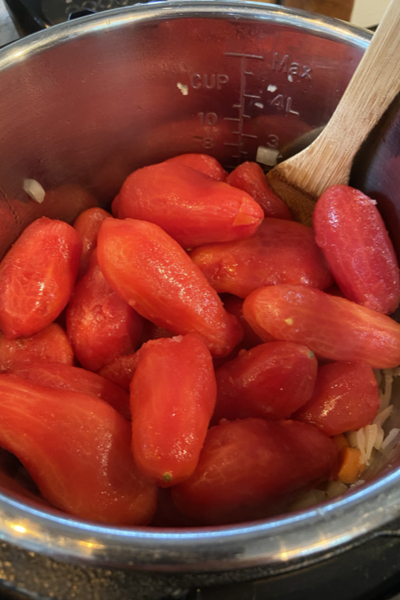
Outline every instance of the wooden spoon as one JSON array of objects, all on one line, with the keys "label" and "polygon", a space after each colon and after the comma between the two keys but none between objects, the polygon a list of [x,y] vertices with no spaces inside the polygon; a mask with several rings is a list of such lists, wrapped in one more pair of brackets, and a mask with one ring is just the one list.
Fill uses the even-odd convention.
[{"label": "wooden spoon", "polygon": [[337,184],[348,184],[351,168],[355,155],[363,142],[400,90],[400,0],[392,0],[383,18],[336,109],[325,129],[311,145],[296,155],[274,167],[267,175],[268,182],[273,191],[285,201],[296,220],[308,225],[312,225],[312,213],[317,199],[329,186]]}]

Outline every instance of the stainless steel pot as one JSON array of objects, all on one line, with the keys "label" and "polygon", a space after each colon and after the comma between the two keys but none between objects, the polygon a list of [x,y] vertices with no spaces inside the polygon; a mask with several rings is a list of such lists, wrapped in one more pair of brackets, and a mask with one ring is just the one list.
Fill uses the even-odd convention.
[{"label": "stainless steel pot", "polygon": [[[24,178],[37,179],[47,191],[70,183],[93,193],[102,205],[111,200],[126,175],[134,168],[184,152],[209,152],[230,168],[247,159],[254,160],[258,146],[266,147],[273,158],[299,138],[326,124],[370,39],[370,33],[337,21],[254,2],[190,1],[157,3],[112,11],[59,26],[11,45],[0,53],[0,245],[2,254],[30,221],[44,213],[73,219],[77,208],[69,199],[41,205],[30,200],[22,188]],[[80,521],[3,491],[0,495],[0,539],[54,558],[104,565],[175,571],[213,571],[260,565],[283,566],[307,557],[313,559],[370,533],[400,515],[400,461],[394,445],[369,471],[369,481],[341,498],[309,510],[265,521],[227,527],[178,530],[106,527]],[[358,158],[352,180],[377,198],[395,243],[399,250],[400,179],[398,166],[400,146],[398,105],[393,106]],[[395,412],[391,426],[400,420]]]}]

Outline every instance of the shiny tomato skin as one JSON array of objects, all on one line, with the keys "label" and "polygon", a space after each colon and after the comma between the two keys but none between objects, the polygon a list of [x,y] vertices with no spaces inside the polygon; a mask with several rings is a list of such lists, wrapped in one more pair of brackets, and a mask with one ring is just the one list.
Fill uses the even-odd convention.
[{"label": "shiny tomato skin", "polygon": [[241,348],[248,350],[264,342],[253,330],[243,316],[243,299],[233,295],[227,294],[223,294],[221,297],[224,307],[228,312],[232,314],[237,318],[243,329],[243,338],[240,344]]},{"label": "shiny tomato skin", "polygon": [[250,418],[236,421],[224,421],[209,430],[196,470],[191,477],[184,482],[172,488],[172,497],[178,509],[188,516],[208,525],[216,525],[251,520],[258,517],[268,503],[278,497],[309,485],[315,485],[322,480],[328,480],[336,465],[338,449],[333,441],[315,428],[295,421],[270,421]]},{"label": "shiny tomato skin", "polygon": [[314,354],[307,347],[287,342],[268,342],[252,348],[248,351],[242,350],[235,359],[226,363],[216,371],[217,391],[217,401],[212,423],[217,424],[222,417],[231,420],[239,418],[255,417],[270,420],[276,420],[287,418],[309,400],[313,392],[317,374],[318,364]]},{"label": "shiny tomato skin", "polygon": [[242,190],[246,192],[258,202],[263,209],[265,217],[270,217],[282,219],[292,220],[292,216],[288,207],[270,188],[262,169],[257,163],[247,161],[235,168],[226,178],[226,182],[232,186]]},{"label": "shiny tomato skin", "polygon": [[0,329],[8,339],[33,335],[48,325],[57,318],[68,302],[76,279],[82,247],[82,243],[77,232],[66,223],[44,217],[35,221],[27,227],[0,263]]},{"label": "shiny tomato skin", "polygon": [[118,218],[130,218],[153,222],[161,227],[184,248],[190,248],[207,243],[245,238],[253,234],[263,219],[263,212],[260,206],[246,193],[184,165],[171,162],[166,162],[139,169],[131,174],[124,183],[119,194]]},{"label": "shiny tomato skin", "polygon": [[130,391],[132,422],[132,449],[136,464],[142,473],[162,487],[169,487],[187,479],[195,469],[215,405],[216,395],[216,385],[211,354],[202,340],[197,335],[188,335],[149,341],[140,350],[140,359],[131,383]]},{"label": "shiny tomato skin", "polygon": [[214,356],[226,356],[242,339],[243,331],[237,319],[225,310],[219,297],[206,280],[202,273],[176,241],[156,225],[148,222],[131,219],[118,220],[108,219],[103,222],[99,233],[97,253],[100,266],[105,277],[116,292],[140,314],[145,318],[175,334],[197,333],[205,339],[208,347]]},{"label": "shiny tomato skin", "polygon": [[137,348],[143,329],[143,320],[134,309],[113,290],[104,277],[98,264],[95,252],[92,257],[89,270],[83,278],[76,284],[67,309],[66,316],[67,333],[76,356],[78,360],[85,369],[96,372],[108,363],[122,355],[133,353]]},{"label": "shiny tomato skin", "polygon": [[336,281],[346,298],[374,310],[389,314],[394,312],[400,301],[400,284],[399,269],[395,253],[381,216],[373,200],[361,192],[346,185],[336,185],[328,188],[317,201],[313,214],[313,221],[317,243],[323,251]]},{"label": "shiny tomato skin", "polygon": [[306,345],[319,357],[337,361],[364,361],[374,368],[381,369],[398,367],[400,360],[400,325],[389,317],[343,298],[304,286],[279,285],[261,288],[248,296],[243,304],[243,313],[247,321],[259,335]]},{"label": "shiny tomato skin", "polygon": [[292,418],[314,426],[330,437],[349,431],[355,431],[371,423],[379,410],[380,400],[377,381],[371,367],[366,362],[336,362],[320,366],[314,392],[310,400],[292,416]]},{"label": "shiny tomato skin", "polygon": [[72,366],[74,361],[74,354],[66,334],[59,324],[52,323],[37,333],[31,336],[18,338],[9,341],[4,335],[0,333],[0,372],[7,372],[11,371],[15,368],[28,365],[38,361],[61,363],[67,365]]},{"label": "shiny tomato skin", "polygon": [[1,422],[0,445],[17,456],[26,468],[45,498],[56,507],[84,520],[117,525],[140,525],[149,523],[156,509],[157,488],[140,475],[134,463],[130,448],[131,435],[129,423],[115,410],[105,402],[92,396],[69,391],[51,389],[35,385],[14,375],[0,375],[0,416]]},{"label": "shiny tomato skin", "polygon": [[137,352],[119,357],[107,364],[98,371],[98,374],[103,377],[121,387],[121,388],[129,393],[131,380],[139,362],[140,354],[140,348]]},{"label": "shiny tomato skin", "polygon": [[129,395],[122,388],[97,374],[78,367],[58,363],[36,362],[29,365],[16,367],[10,370],[10,372],[37,385],[54,389],[62,389],[92,395],[101,399],[109,404],[127,419],[130,420]]},{"label": "shiny tomato skin", "polygon": [[80,236],[82,240],[82,252],[80,260],[77,279],[79,279],[88,271],[91,256],[93,251],[97,245],[97,237],[102,221],[106,218],[111,217],[110,213],[99,207],[92,207],[82,212],[74,222],[73,226]]},{"label": "shiny tomato skin", "polygon": [[238,241],[204,245],[193,250],[189,255],[218,293],[228,293],[244,298],[257,289],[264,286],[281,284],[302,285],[323,289],[333,284],[333,279],[322,253],[315,242],[313,229],[296,222],[280,219],[266,218],[257,230],[251,237]]},{"label": "shiny tomato skin", "polygon": [[177,156],[167,160],[166,163],[175,163],[187,166],[199,171],[218,181],[224,181],[228,174],[216,159],[208,155],[204,154],[189,153]]}]

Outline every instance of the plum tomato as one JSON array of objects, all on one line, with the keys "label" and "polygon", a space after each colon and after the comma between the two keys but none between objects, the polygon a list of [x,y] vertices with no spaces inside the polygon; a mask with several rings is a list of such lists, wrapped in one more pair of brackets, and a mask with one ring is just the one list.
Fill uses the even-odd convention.
[{"label": "plum tomato", "polygon": [[313,214],[313,222],[318,246],[322,249],[336,281],[346,298],[374,310],[389,314],[394,312],[400,301],[400,280],[397,259],[382,218],[372,199],[357,190],[345,185],[338,185],[328,188],[317,201]]},{"label": "plum tomato", "polygon": [[306,486],[315,485],[322,481],[329,479],[336,467],[338,450],[336,444],[327,436],[314,427],[293,420],[275,421],[249,418],[244,420],[224,421],[209,430],[196,470],[190,478],[172,488],[172,497],[178,509],[189,517],[199,520],[202,524],[217,525],[260,518],[270,502],[277,498]]},{"label": "plum tomato", "polygon": [[228,176],[225,181],[232,186],[242,190],[246,192],[258,202],[263,209],[265,217],[270,217],[282,219],[292,220],[292,216],[288,207],[270,188],[262,169],[256,162],[244,162],[233,170]]},{"label": "plum tomato", "polygon": [[65,307],[70,297],[76,279],[82,247],[80,236],[71,226],[63,222],[42,217],[27,227],[0,263],[0,328],[8,339],[33,335],[54,321]]},{"label": "plum tomato", "polygon": [[38,361],[60,363],[72,366],[74,359],[74,354],[65,331],[57,323],[52,323],[37,333],[31,336],[18,338],[9,341],[4,335],[0,333],[0,372],[9,372],[16,368],[28,365]]},{"label": "plum tomato", "polygon": [[132,354],[124,355],[119,357],[107,364],[98,371],[98,374],[103,377],[119,386],[129,393],[131,380],[136,369],[140,358],[140,348],[138,351]]},{"label": "plum tomato", "polygon": [[243,331],[237,319],[225,310],[220,299],[200,271],[180,245],[158,226],[149,222],[130,219],[119,220],[110,218],[104,221],[100,229],[97,250],[100,267],[105,277],[114,290],[140,314],[145,318],[175,334],[197,333],[203,337],[213,356],[226,356],[242,339]]},{"label": "plum tomato", "polygon": [[201,172],[218,181],[224,181],[228,174],[217,160],[209,155],[192,153],[194,154],[185,154],[173,157],[165,161],[167,163],[175,163],[187,166]]},{"label": "plum tomato", "polygon": [[34,362],[34,363],[22,366],[17,366],[8,371],[24,379],[28,380],[34,384],[55,389],[63,389],[82,393],[95,396],[107,402],[127,419],[130,420],[129,394],[120,387],[103,377],[97,374],[78,367],[58,363]]},{"label": "plum tomato", "polygon": [[97,245],[97,237],[102,221],[106,218],[111,217],[111,214],[99,207],[93,207],[82,212],[75,221],[73,225],[74,229],[78,232],[82,240],[82,252],[80,260],[77,279],[79,280],[88,270],[91,256],[93,251]]},{"label": "plum tomato", "polygon": [[140,525],[149,523],[156,509],[157,488],[140,474],[135,466],[130,447],[131,439],[130,424],[120,414],[104,401],[89,395],[63,390],[56,390],[35,385],[14,375],[0,375],[0,446],[17,456],[26,468],[45,499],[56,507],[80,518],[102,523],[118,525]]},{"label": "plum tomato", "polygon": [[256,417],[271,420],[276,420],[287,418],[310,399],[313,392],[317,374],[318,364],[314,355],[307,347],[289,342],[268,342],[255,347],[248,351],[242,350],[235,359],[226,363],[216,371],[217,391],[217,401],[213,421],[216,425],[222,417],[231,420],[238,418]]},{"label": "plum tomato", "polygon": [[371,423],[379,409],[380,401],[377,382],[372,368],[365,362],[336,362],[320,366],[313,395],[309,401],[291,417],[314,426],[330,437],[349,431],[357,430]]},{"label": "plum tomato", "polygon": [[257,202],[246,193],[184,165],[171,162],[165,162],[140,169],[133,172],[124,183],[119,194],[118,211],[118,218],[130,218],[153,222],[161,227],[184,248],[192,248],[199,245],[214,242],[241,239],[252,235],[263,219],[263,211]]},{"label": "plum tomato", "polygon": [[243,299],[233,295],[227,294],[221,295],[221,299],[226,310],[237,318],[243,329],[243,338],[240,345],[243,348],[247,350],[262,343],[263,341],[250,326],[243,316]]},{"label": "plum tomato", "polygon": [[216,395],[216,385],[211,355],[201,338],[196,335],[187,335],[150,341],[140,348],[140,359],[131,383],[130,392],[132,423],[132,450],[136,464],[142,473],[162,487],[169,487],[187,479],[195,469],[215,405]]},{"label": "plum tomato", "polygon": [[313,229],[296,222],[279,219],[266,218],[257,230],[251,237],[237,241],[204,245],[193,250],[189,255],[215,290],[219,293],[229,293],[244,298],[256,289],[268,285],[286,284],[299,285],[307,285],[314,288],[323,289],[333,284],[333,279],[321,250],[316,246]]},{"label": "plum tomato", "polygon": [[290,341],[308,346],[317,356],[335,361],[366,361],[371,367],[379,369],[394,368],[400,364],[400,325],[389,317],[343,298],[327,294],[321,291],[304,286],[279,285],[261,288],[249,295],[244,302],[243,315],[255,331],[262,337]]},{"label": "plum tomato", "polygon": [[97,371],[110,362],[122,355],[132,353],[136,350],[143,331],[143,319],[132,307],[113,290],[104,277],[97,261],[96,252],[92,257],[89,270],[76,285],[67,308],[66,317],[67,333],[77,358],[83,367],[91,371]]}]

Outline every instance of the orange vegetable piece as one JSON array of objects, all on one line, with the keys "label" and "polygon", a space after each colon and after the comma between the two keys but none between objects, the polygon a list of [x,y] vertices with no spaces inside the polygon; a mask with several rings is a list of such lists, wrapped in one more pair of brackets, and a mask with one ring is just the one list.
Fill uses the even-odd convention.
[{"label": "orange vegetable piece", "polygon": [[342,448],[339,453],[339,464],[338,479],[346,484],[352,484],[359,478],[364,469],[364,465],[361,461],[361,453],[359,449],[347,446]]}]

